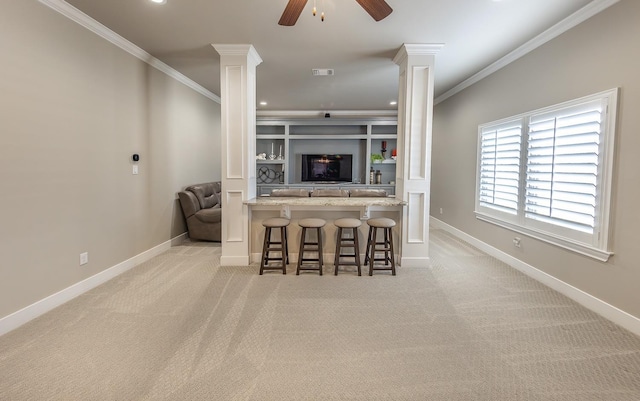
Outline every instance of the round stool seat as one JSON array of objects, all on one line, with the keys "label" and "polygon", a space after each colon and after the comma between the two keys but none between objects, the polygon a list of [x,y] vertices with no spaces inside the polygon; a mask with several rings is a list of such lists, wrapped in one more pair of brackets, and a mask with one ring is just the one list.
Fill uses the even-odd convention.
[{"label": "round stool seat", "polygon": [[326,221],[322,219],[316,218],[306,218],[305,219],[301,219],[298,223],[300,227],[307,228],[319,228],[323,227],[326,223]]},{"label": "round stool seat", "polygon": [[372,227],[381,228],[389,228],[393,227],[397,224],[396,223],[393,219],[387,218],[372,218],[367,220],[367,224]]},{"label": "round stool seat", "polygon": [[265,227],[274,228],[285,227],[289,225],[290,221],[289,219],[283,218],[270,218],[263,221],[262,224]]},{"label": "round stool seat", "polygon": [[362,223],[359,219],[351,218],[341,218],[334,221],[334,225],[337,227],[342,228],[356,228],[360,227]]}]

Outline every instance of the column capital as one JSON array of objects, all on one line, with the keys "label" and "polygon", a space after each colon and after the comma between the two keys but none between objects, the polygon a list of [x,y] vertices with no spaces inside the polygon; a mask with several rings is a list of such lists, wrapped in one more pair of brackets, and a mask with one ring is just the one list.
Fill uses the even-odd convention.
[{"label": "column capital", "polygon": [[246,56],[248,60],[252,61],[253,65],[259,65],[263,61],[256,50],[252,45],[246,44],[212,44],[215,50],[222,56]]},{"label": "column capital", "polygon": [[424,55],[432,56],[439,52],[444,46],[444,44],[403,44],[398,51],[396,55],[393,60],[397,65],[401,65],[405,61],[407,57],[412,56],[426,56]]}]

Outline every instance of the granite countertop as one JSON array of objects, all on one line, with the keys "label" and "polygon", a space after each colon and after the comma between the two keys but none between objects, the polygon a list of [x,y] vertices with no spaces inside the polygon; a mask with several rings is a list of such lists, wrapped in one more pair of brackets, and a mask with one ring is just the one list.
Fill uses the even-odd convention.
[{"label": "granite countertop", "polygon": [[405,201],[399,200],[394,197],[353,197],[307,197],[303,198],[291,197],[258,197],[243,202],[250,206],[342,206],[346,207],[379,206],[393,207],[406,205]]}]

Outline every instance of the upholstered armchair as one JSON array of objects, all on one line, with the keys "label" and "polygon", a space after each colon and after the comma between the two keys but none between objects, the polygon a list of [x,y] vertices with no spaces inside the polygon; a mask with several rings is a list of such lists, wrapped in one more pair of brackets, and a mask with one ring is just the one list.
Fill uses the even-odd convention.
[{"label": "upholstered armchair", "polygon": [[221,182],[209,182],[190,186],[186,188],[178,193],[181,206],[186,220],[189,238],[197,240],[221,241],[222,215],[220,194],[221,195]]}]

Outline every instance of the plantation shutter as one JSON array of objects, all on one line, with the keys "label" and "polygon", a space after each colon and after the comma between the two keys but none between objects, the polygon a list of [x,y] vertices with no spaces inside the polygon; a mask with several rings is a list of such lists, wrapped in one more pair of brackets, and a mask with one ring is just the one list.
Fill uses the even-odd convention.
[{"label": "plantation shutter", "polygon": [[489,207],[511,214],[516,215],[518,211],[519,181],[520,160],[522,136],[522,119],[517,119],[497,126],[485,127],[481,129],[480,144],[479,202],[480,206]]},{"label": "plantation shutter", "polygon": [[585,103],[542,114],[534,115],[530,118],[528,139],[525,193],[525,218],[536,220],[592,234],[595,226],[598,178],[598,171],[601,125],[603,110],[602,102],[598,100]]}]

